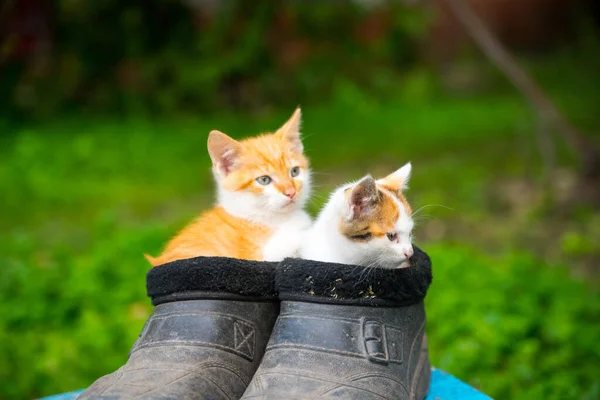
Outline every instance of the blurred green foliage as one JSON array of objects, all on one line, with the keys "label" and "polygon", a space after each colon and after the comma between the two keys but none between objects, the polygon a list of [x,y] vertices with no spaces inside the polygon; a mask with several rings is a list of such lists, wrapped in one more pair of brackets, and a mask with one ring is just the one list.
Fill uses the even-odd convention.
[{"label": "blurred green foliage", "polygon": [[[216,128],[238,138],[278,127],[299,103],[304,107],[304,144],[315,171],[316,187],[310,210],[314,215],[335,186],[368,173],[384,175],[410,160],[415,165],[408,197],[415,209],[424,206],[417,221],[416,241],[434,260],[434,283],[427,299],[429,344],[433,363],[499,399],[600,399],[600,305],[596,278],[600,251],[600,212],[589,208],[547,207],[534,183],[541,169],[534,134],[537,125],[529,107],[495,70],[482,63],[468,64],[464,78],[473,79],[475,90],[459,91],[460,96],[448,94],[435,71],[415,63],[426,15],[402,7],[373,19],[355,8],[313,7],[305,2],[230,2],[222,15],[193,14],[178,1],[89,2],[65,0],[55,2],[56,44],[51,61],[33,72],[15,64],[2,69],[0,84],[9,95],[0,98],[2,115],[23,116],[26,123],[0,117],[0,398],[25,399],[81,388],[122,365],[152,308],[145,294],[145,275],[149,267],[142,253],[157,254],[170,235],[211,203],[214,197],[206,147],[207,132]],[[527,66],[574,123],[588,132],[600,132],[597,114],[600,101],[600,56],[599,41],[578,43],[550,57],[525,59]],[[558,163],[572,174],[575,157],[559,147]],[[553,182],[559,195],[565,182]]]},{"label": "blurred green foliage", "polygon": [[498,399],[594,399],[600,392],[600,351],[597,344],[599,330],[597,321],[600,314],[600,298],[581,283],[573,282],[569,277],[566,269],[549,265],[523,252],[509,252],[497,257],[484,256],[478,250],[462,245],[439,244],[427,248],[435,263],[434,284],[426,301],[428,316],[428,335],[433,363],[439,368],[451,371]]},{"label": "blurred green foliage", "polygon": [[[539,212],[532,210],[527,220],[498,209],[497,190],[500,180],[521,177],[531,162],[528,150],[513,151],[534,122],[517,95],[492,95],[459,99],[433,95],[422,87],[422,73],[415,73],[405,90],[429,93],[413,103],[410,94],[399,92],[396,99],[381,102],[348,83],[337,88],[338,97],[326,106],[304,107],[305,146],[316,173],[317,186],[311,211],[316,212],[334,186],[368,172],[384,175],[410,159],[415,167],[408,198],[415,207],[438,203],[456,210],[427,208],[434,221],[418,220],[417,241],[434,259],[434,282],[427,300],[429,341],[433,363],[497,398],[597,399],[600,356],[598,348],[600,305],[597,292],[572,277],[565,263],[543,261],[532,253],[537,243],[522,242],[523,233],[539,222]],[[145,277],[148,267],[142,253],[156,254],[169,236],[212,201],[213,193],[205,144],[207,132],[216,127],[236,137],[276,128],[293,110],[283,109],[275,113],[251,116],[222,113],[207,117],[98,119],[66,118],[58,122],[18,127],[1,139],[0,190],[3,194],[0,223],[0,355],[1,398],[28,398],[82,388],[122,364],[152,308],[145,294]],[[582,252],[599,256],[577,225],[556,241],[571,261]],[[579,218],[591,235],[600,215],[588,210]]]},{"label": "blurred green foliage", "polygon": [[326,98],[331,94],[337,79],[349,79],[381,94],[386,93],[392,78],[416,60],[418,49],[416,40],[424,29],[425,15],[398,2],[391,3],[387,9],[374,13],[348,1],[343,8],[337,2],[323,2],[316,8],[313,3],[299,2],[263,1],[259,3],[240,1],[222,1],[217,11],[207,8],[195,8],[181,1],[171,0],[148,1],[144,0],[88,2],[63,0],[54,4],[52,24],[58,27],[54,35],[52,52],[44,64],[25,69],[19,61],[8,66],[0,76],[0,84],[10,94],[0,99],[3,112],[21,116],[50,116],[56,112],[75,109],[90,112],[112,112],[161,113],[211,111],[227,108],[259,108],[275,102],[292,107],[309,99]]}]

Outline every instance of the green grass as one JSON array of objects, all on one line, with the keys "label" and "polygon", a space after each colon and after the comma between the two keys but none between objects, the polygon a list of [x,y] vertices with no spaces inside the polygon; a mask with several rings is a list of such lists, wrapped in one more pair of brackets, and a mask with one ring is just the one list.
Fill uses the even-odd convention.
[{"label": "green grass", "polygon": [[[309,208],[314,214],[334,186],[369,172],[383,175],[412,160],[414,171],[408,198],[415,207],[436,203],[451,208],[431,207],[423,211],[434,219],[417,227],[417,242],[433,256],[435,280],[427,300],[429,319],[428,333],[433,363],[499,398],[592,399],[599,394],[598,294],[572,276],[564,261],[577,262],[584,248],[586,257],[598,257],[598,242],[586,240],[586,232],[595,233],[599,215],[588,211],[562,235],[538,238],[535,244],[527,242],[532,226],[551,233],[557,230],[555,217],[540,213],[533,203],[522,212],[504,196],[503,183],[523,180],[523,176],[538,169],[532,133],[533,121],[525,104],[517,96],[505,95],[455,99],[439,97],[411,101],[401,94],[383,104],[360,94],[346,85],[335,102],[314,107],[304,105],[305,146],[316,173],[315,199]],[[0,140],[0,263],[0,382],[0,398],[28,398],[81,388],[121,365],[152,308],[145,294],[146,252],[154,255],[176,230],[214,200],[205,138],[211,129],[219,129],[237,138],[277,128],[293,110],[251,117],[231,114],[165,119],[72,118],[14,129]],[[585,121],[592,125],[595,113],[591,104],[587,110]],[[533,249],[558,248],[558,252],[541,262],[548,254]]]},{"label": "green grass", "polygon": [[433,362],[437,367],[451,372],[498,399],[596,399],[600,390],[600,352],[597,345],[598,331],[597,321],[600,314],[600,298],[582,284],[571,279],[567,269],[547,264],[522,251],[510,251],[498,256],[488,257],[470,246],[439,244],[427,247],[434,262],[434,281],[427,299],[429,346]]}]

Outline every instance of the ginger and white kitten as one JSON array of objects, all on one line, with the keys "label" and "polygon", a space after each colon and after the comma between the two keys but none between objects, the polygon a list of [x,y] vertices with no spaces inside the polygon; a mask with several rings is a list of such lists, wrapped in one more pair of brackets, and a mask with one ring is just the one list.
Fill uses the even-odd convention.
[{"label": "ginger and white kitten", "polygon": [[298,251],[301,244],[301,232],[309,228],[312,221],[303,208],[310,195],[311,180],[308,160],[304,155],[300,135],[301,110],[298,108],[287,122],[273,134],[266,134],[237,141],[218,131],[211,131],[208,140],[208,149],[213,166],[213,172],[217,186],[217,205],[200,216],[180,232],[169,242],[161,255],[155,258],[145,256],[154,267],[171,261],[199,256],[221,256],[252,260],[279,261],[286,257],[298,256]]},{"label": "ginger and white kitten", "polygon": [[395,172],[384,178],[376,181],[370,176],[363,177],[360,181],[345,185],[334,191],[312,227],[305,236],[303,245],[300,251],[301,258],[319,261],[388,268],[400,268],[408,266],[408,260],[414,254],[411,242],[411,234],[414,224],[411,216],[412,210],[402,192],[407,186],[412,166],[409,162]]}]

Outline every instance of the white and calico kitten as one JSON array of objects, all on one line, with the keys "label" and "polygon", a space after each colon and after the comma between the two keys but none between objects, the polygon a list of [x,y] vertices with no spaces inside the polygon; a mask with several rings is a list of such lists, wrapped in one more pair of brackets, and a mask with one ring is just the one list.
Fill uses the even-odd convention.
[{"label": "white and calico kitten", "polygon": [[387,268],[400,268],[408,266],[408,260],[414,254],[411,242],[411,234],[414,224],[411,217],[412,211],[402,192],[407,186],[412,166],[408,163],[401,168],[384,178],[375,181],[371,176],[366,176],[359,181],[342,186],[333,192],[329,200],[322,210],[310,230],[305,233],[300,253],[301,258],[319,261]]}]

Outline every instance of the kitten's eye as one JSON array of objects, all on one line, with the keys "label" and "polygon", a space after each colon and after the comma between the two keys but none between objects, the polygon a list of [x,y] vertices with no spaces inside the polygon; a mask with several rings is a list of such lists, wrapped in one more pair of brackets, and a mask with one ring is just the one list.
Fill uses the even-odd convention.
[{"label": "kitten's eye", "polygon": [[370,239],[371,239],[372,235],[371,233],[365,233],[367,234],[357,235],[351,236],[351,239],[357,241],[366,241]]},{"label": "kitten's eye", "polygon": [[295,177],[299,175],[300,171],[300,168],[298,167],[292,167],[290,171],[290,175],[291,177]]},{"label": "kitten's eye", "polygon": [[272,181],[272,180],[269,176],[265,175],[266,176],[263,176],[256,178],[256,180],[259,184],[263,185],[267,185],[271,183]]},{"label": "kitten's eye", "polygon": [[397,233],[393,232],[388,232],[386,235],[389,240],[393,242],[397,240]]}]

